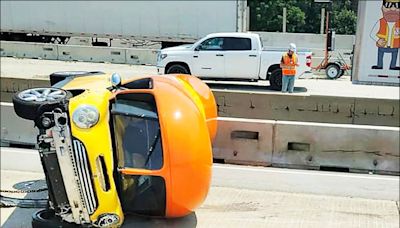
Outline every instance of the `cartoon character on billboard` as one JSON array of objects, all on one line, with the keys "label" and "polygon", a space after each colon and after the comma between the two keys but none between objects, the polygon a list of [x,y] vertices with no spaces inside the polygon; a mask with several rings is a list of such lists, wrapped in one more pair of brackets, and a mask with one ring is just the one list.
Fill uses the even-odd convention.
[{"label": "cartoon character on billboard", "polygon": [[381,8],[383,16],[382,18],[378,20],[374,26],[370,35],[372,39],[376,40],[376,45],[378,48],[377,65],[372,66],[372,69],[383,69],[383,58],[385,53],[390,53],[391,55],[390,70],[400,70],[400,67],[396,65],[397,60],[400,47],[400,0],[383,0]]}]

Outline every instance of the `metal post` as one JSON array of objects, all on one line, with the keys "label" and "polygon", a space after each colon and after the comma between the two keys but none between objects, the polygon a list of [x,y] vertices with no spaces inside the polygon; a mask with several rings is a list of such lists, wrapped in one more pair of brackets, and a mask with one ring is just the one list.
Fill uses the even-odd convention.
[{"label": "metal post", "polygon": [[287,10],[285,6],[283,9],[283,25],[282,32],[285,33],[286,33],[286,29],[287,15]]},{"label": "metal post", "polygon": [[325,37],[326,35],[325,42],[326,40],[325,45],[325,50],[324,67],[325,67],[328,62],[328,39],[329,23],[329,11],[327,11],[326,14],[326,22],[325,33],[326,31]]},{"label": "metal post", "polygon": [[242,1],[237,1],[237,32],[242,32],[242,25],[243,25],[242,21],[243,19],[241,15],[242,15],[241,2]]},{"label": "metal post", "polygon": [[320,34],[323,34],[324,32],[325,15],[325,8],[321,8],[321,17],[320,30]]},{"label": "metal post", "polygon": [[250,8],[248,5],[246,8],[246,31],[249,31],[250,29]]}]

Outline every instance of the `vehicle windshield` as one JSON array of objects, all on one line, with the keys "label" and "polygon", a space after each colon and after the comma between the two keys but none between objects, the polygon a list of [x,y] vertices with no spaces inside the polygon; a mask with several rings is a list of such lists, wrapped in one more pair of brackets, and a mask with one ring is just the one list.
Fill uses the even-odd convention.
[{"label": "vehicle windshield", "polygon": [[146,102],[133,100],[118,99],[112,106],[112,116],[114,131],[114,137],[118,161],[118,167],[129,168],[137,168],[153,170],[161,169],[163,164],[163,158],[160,127],[159,125],[158,116],[154,106]]}]

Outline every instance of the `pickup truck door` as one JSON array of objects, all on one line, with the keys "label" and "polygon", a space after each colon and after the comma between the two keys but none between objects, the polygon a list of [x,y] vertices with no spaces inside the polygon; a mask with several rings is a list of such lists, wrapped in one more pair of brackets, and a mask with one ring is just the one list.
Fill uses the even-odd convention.
[{"label": "pickup truck door", "polygon": [[211,38],[204,41],[196,47],[193,53],[192,60],[192,74],[197,76],[213,78],[214,77],[224,77],[225,72],[224,71],[224,66],[225,62],[224,55],[224,51],[222,50],[223,42],[223,38],[215,37],[216,38]]},{"label": "pickup truck door", "polygon": [[224,38],[224,43],[223,47],[225,56],[225,77],[230,78],[253,79],[258,79],[260,56],[260,51],[255,48],[255,45],[252,45],[251,38],[231,37]]}]

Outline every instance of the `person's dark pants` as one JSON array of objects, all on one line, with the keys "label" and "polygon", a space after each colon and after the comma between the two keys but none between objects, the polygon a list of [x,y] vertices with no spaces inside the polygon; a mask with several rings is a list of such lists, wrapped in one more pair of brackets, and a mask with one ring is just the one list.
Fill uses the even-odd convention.
[{"label": "person's dark pants", "polygon": [[383,68],[383,61],[384,53],[391,53],[392,56],[391,57],[390,68],[395,68],[396,66],[397,59],[399,48],[380,48],[379,46],[378,51],[378,56],[377,63],[377,67],[382,68]]}]

